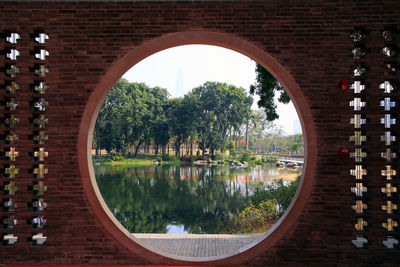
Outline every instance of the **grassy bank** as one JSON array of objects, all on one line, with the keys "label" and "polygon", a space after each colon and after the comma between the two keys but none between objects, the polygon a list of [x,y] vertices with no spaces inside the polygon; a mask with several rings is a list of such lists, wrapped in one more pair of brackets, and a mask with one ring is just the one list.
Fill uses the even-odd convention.
[{"label": "grassy bank", "polygon": [[152,159],[135,159],[127,158],[129,159],[124,159],[121,161],[111,161],[107,162],[107,164],[114,165],[134,165],[147,166],[154,165],[154,160]]},{"label": "grassy bank", "polygon": [[160,164],[180,165],[182,162],[177,158],[176,157],[167,155],[168,156],[160,156],[156,157],[154,156],[140,159],[136,158],[125,158],[122,156],[114,155],[116,156],[101,156],[93,157],[93,160],[94,164],[110,165],[143,166],[152,166],[156,161]]},{"label": "grassy bank", "polygon": [[149,166],[154,165],[154,159],[141,159],[123,158],[116,160],[111,159],[113,158],[103,158],[105,159],[100,159],[94,160],[95,165],[96,164],[111,165],[125,165],[144,166]]},{"label": "grassy bank", "polygon": [[[156,160],[158,159],[138,159],[126,158],[128,159],[116,160],[109,159],[101,160],[93,160],[94,164],[115,165],[130,165],[147,166],[154,165],[154,162],[158,161]],[[193,164],[194,161],[182,161],[178,159],[172,159],[174,160],[162,161],[161,165],[162,164],[171,164],[175,165],[186,164]],[[248,163],[251,166],[260,165],[265,163],[261,163],[263,162],[249,160]],[[228,164],[231,159],[224,159],[225,163]],[[240,161],[240,159],[232,158],[234,160]]]},{"label": "grassy bank", "polygon": [[168,154],[160,155],[145,155],[145,158],[138,159],[136,158],[124,158],[124,156],[117,155],[111,156],[94,156],[92,161],[96,164],[119,165],[133,165],[146,166],[153,165],[155,161],[157,161],[163,164],[172,164],[176,165],[183,164],[193,164],[197,160],[212,160],[219,161],[224,160],[227,164],[231,160],[242,162],[247,162],[250,166],[260,165],[268,163],[273,163],[277,161],[277,156],[269,156],[258,158],[250,153],[250,151],[245,151],[242,155],[238,156],[228,156],[218,153],[214,156],[207,155],[205,156],[184,156],[180,157],[172,156]]}]

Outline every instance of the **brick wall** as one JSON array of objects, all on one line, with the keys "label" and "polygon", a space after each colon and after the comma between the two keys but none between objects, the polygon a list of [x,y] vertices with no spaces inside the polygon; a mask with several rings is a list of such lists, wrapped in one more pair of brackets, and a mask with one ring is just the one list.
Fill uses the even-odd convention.
[{"label": "brick wall", "polygon": [[[12,128],[0,125],[2,152],[13,146],[20,153],[14,164],[20,170],[15,179],[18,189],[14,198],[17,205],[15,214],[19,222],[13,231],[1,229],[1,233],[13,233],[19,238],[13,247],[0,246],[0,264],[34,265],[38,264],[147,265],[155,262],[142,254],[131,251],[113,235],[97,216],[84,189],[87,179],[78,163],[78,151],[85,149],[78,146],[78,139],[82,126],[83,113],[87,105],[97,105],[89,101],[100,90],[99,82],[111,72],[112,65],[139,47],[154,39],[171,33],[189,31],[206,31],[227,34],[250,43],[273,57],[294,79],[304,97],[297,100],[297,106],[307,108],[311,114],[302,119],[315,130],[316,139],[308,142],[316,145],[315,163],[316,172],[307,184],[310,193],[297,220],[279,241],[265,251],[259,248],[241,263],[251,266],[265,266],[394,265],[400,260],[400,252],[386,249],[382,244],[388,234],[381,224],[387,220],[387,214],[381,208],[388,198],[380,192],[386,181],[381,172],[386,163],[379,156],[386,148],[379,138],[385,130],[379,122],[384,113],[378,102],[385,96],[378,88],[385,78],[382,67],[387,60],[380,51],[385,45],[381,32],[388,25],[400,30],[400,5],[398,1],[293,1],[278,0],[274,1],[162,2],[82,3],[0,2],[0,28],[3,35],[8,31],[20,33],[21,37],[16,44],[7,43],[3,37],[0,43],[0,50],[17,49],[21,54],[15,62],[6,59],[5,55],[0,57],[0,68],[14,62],[21,71],[14,79],[0,73],[0,85],[14,81],[21,87],[14,95],[0,90],[1,102],[13,97],[20,102],[18,108],[12,112],[1,109],[3,120],[11,114],[19,118],[19,124]],[[363,165],[367,170],[368,199],[367,232],[359,233],[353,228],[358,219],[351,207],[356,199],[349,189],[355,184],[355,178],[349,175],[349,170],[354,168],[354,159],[339,156],[340,147],[347,147],[354,151],[354,145],[348,141],[354,130],[349,122],[354,113],[348,102],[355,98],[352,91],[341,92],[338,87],[339,80],[345,78],[353,81],[352,68],[355,62],[351,52],[355,44],[349,36],[355,27],[362,27],[369,33],[364,44],[368,52],[365,58],[359,61],[369,68],[365,80],[367,88],[362,97],[368,104],[361,112],[368,122],[363,131],[369,139],[361,148],[369,154]],[[48,207],[43,213],[48,221],[43,230],[35,230],[27,221],[39,214],[26,205],[36,198],[29,189],[38,179],[33,177],[32,170],[37,164],[29,153],[42,146],[50,153],[43,163],[48,170],[43,179],[48,188],[44,195]],[[35,115],[45,115],[49,122],[43,130],[49,137],[44,145],[34,144],[30,137],[38,130],[31,122]],[[45,112],[33,110],[32,101],[42,96],[31,89],[36,80],[48,82],[49,88],[44,96],[49,104]],[[48,238],[44,246],[33,246],[28,239],[36,232],[43,232]],[[357,250],[351,242],[358,235],[369,239],[368,250]],[[46,78],[36,77],[32,71],[36,64],[43,64],[50,69]],[[5,144],[4,137],[11,128],[20,138],[14,145]],[[32,37],[38,29],[51,37],[43,44],[36,43]],[[51,55],[43,61],[34,58],[34,50],[47,49]],[[161,258],[156,260],[162,264],[193,263]],[[13,180],[2,176],[0,187]],[[3,156],[1,164],[6,168],[11,162]],[[235,259],[213,263],[232,265]],[[398,100],[399,91],[391,93],[392,100]],[[392,161],[392,168],[400,170],[400,164]],[[391,185],[400,186],[399,180],[394,179]],[[399,233],[388,233],[399,240]],[[400,65],[397,57],[389,60]],[[10,198],[2,194],[2,202]],[[392,201],[400,204],[396,195]],[[1,216],[12,214],[2,211]],[[399,132],[397,125],[392,133]],[[399,74],[389,78],[396,80]],[[400,223],[396,214],[394,219]]]}]

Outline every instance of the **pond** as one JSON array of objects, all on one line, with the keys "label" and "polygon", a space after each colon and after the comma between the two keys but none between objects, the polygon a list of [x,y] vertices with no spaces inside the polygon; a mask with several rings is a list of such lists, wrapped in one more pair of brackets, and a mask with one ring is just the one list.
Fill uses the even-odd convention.
[{"label": "pond", "polygon": [[249,205],[249,199],[253,193],[256,185],[261,182],[267,184],[280,179],[291,181],[298,177],[298,172],[287,168],[281,169],[267,165],[240,168],[225,166],[200,167],[192,166],[175,166],[171,165],[151,166],[94,165],[97,183],[104,200],[113,214],[126,229],[132,233],[166,233],[217,234],[234,232],[233,217]]}]

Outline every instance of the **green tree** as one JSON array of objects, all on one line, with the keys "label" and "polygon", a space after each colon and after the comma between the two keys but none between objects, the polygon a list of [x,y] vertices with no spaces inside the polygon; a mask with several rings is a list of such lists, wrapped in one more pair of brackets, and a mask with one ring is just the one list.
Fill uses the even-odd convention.
[{"label": "green tree", "polygon": [[228,141],[225,145],[225,149],[229,151],[229,155],[232,156],[236,156],[236,154],[235,143],[232,141]]},{"label": "green tree", "polygon": [[279,131],[276,125],[272,122],[267,120],[266,113],[261,109],[257,110],[252,110],[251,119],[250,123],[248,125],[248,137],[249,149],[250,149],[259,153],[264,152],[270,152],[270,147],[273,143],[273,135],[278,133]]},{"label": "green tree", "polygon": [[150,143],[151,138],[158,144],[165,145],[169,138],[167,129],[167,123],[166,116],[164,111],[166,102],[168,98],[168,90],[157,87],[151,88],[143,83],[130,83],[125,79],[120,79],[114,86],[106,98],[100,110],[96,124],[94,134],[94,139],[99,149],[104,148],[109,152],[113,150],[120,153],[127,153],[129,144],[135,145],[135,157],[142,142]]},{"label": "green tree", "polygon": [[[151,121],[148,121],[150,132],[150,138],[152,138],[156,147],[156,154],[158,154],[158,147],[162,146],[164,149],[169,141],[170,137],[168,129],[168,121],[165,110],[168,104],[168,92],[165,88],[155,87],[148,90],[152,96],[150,106],[151,117]],[[166,151],[163,149],[163,153]]]},{"label": "green tree", "polygon": [[195,124],[198,117],[198,109],[196,101],[189,96],[184,96],[186,97],[171,99],[169,103],[167,111],[169,120],[169,128],[170,134],[174,141],[176,156],[180,156],[180,148],[182,143],[188,140],[190,136],[194,134],[195,130]]},{"label": "green tree", "polygon": [[109,152],[114,149],[120,151],[124,146],[130,133],[132,125],[129,113],[131,112],[132,98],[131,94],[127,94],[126,87],[130,85],[126,79],[120,79],[107,96],[100,110],[96,123],[94,136],[99,148],[104,148]]},{"label": "green tree", "polygon": [[222,149],[232,132],[238,132],[245,124],[246,138],[252,117],[251,106],[253,101],[252,97],[247,95],[244,89],[218,82],[208,82],[194,89],[182,98],[178,99],[168,99],[168,92],[164,89],[157,87],[152,88],[142,83],[130,83],[125,79],[120,79],[111,90],[100,110],[94,134],[94,142],[98,143],[97,149],[105,148],[109,152],[113,151],[124,154],[130,153],[130,146],[136,147],[133,155],[137,156],[139,148],[145,144],[149,147],[151,142],[155,143],[157,154],[159,145],[165,148],[169,141],[173,139],[176,154],[180,156],[180,148],[183,142],[192,142],[197,139],[200,146],[203,151],[208,148],[213,156],[216,150]]},{"label": "green tree", "polygon": [[209,148],[212,155],[214,155],[214,151],[223,147],[227,140],[231,129],[237,129],[246,122],[247,114],[250,114],[252,98],[246,94],[245,90],[232,85],[227,85],[226,83],[214,82],[206,82],[206,83],[192,90],[191,96],[196,98],[199,105],[199,119],[196,124],[197,131],[201,146]]},{"label": "green tree", "polygon": [[280,92],[279,96],[278,101],[286,104],[290,102],[290,98],[279,82],[261,65],[257,63],[256,66],[256,83],[250,86],[250,94],[257,94],[260,96],[260,100],[257,103],[259,107],[265,108],[265,112],[267,116],[267,121],[272,121],[280,118],[276,111],[276,105],[274,101],[275,93]]},{"label": "green tree", "polygon": [[110,138],[111,138],[113,133],[112,128],[112,121],[110,117],[111,116],[110,107],[109,105],[103,104],[103,105],[98,114],[93,134],[93,142],[96,143],[96,155],[98,155],[101,150],[101,149],[106,148],[108,151],[111,150],[111,142]]},{"label": "green tree", "polygon": [[290,149],[292,153],[297,153],[298,149],[299,150],[301,146],[301,144],[297,142],[293,142],[292,144],[291,142]]}]

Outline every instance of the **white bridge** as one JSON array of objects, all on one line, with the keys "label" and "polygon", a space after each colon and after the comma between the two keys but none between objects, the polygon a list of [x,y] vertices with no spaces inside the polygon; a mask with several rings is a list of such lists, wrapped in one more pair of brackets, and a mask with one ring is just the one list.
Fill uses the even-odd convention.
[{"label": "white bridge", "polygon": [[285,163],[286,164],[291,163],[295,163],[299,165],[303,165],[304,163],[304,157],[286,157],[280,156],[279,155],[278,160]]}]

